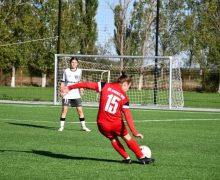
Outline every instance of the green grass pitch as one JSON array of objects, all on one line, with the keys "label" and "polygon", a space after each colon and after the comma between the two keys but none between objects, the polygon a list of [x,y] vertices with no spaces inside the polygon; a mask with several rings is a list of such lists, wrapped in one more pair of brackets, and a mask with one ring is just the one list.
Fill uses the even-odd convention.
[{"label": "green grass pitch", "polygon": [[88,128],[92,128],[92,132],[81,132],[75,109],[71,109],[68,113],[67,121],[64,132],[58,132],[59,122],[59,118],[61,107],[57,106],[21,105],[0,104],[0,179],[4,180],[15,179],[52,179],[75,179],[114,180],[118,179],[122,180],[159,179],[175,180],[184,179],[193,179],[197,180],[206,179],[211,180],[213,179],[220,180],[220,113],[216,112],[165,111],[132,109],[136,129],[145,136],[143,140],[136,139],[140,145],[147,145],[152,149],[153,156],[156,160],[155,165],[140,165],[132,152],[125,146],[134,162],[130,165],[120,163],[122,159],[111,146],[110,142],[98,132],[96,121],[97,108],[84,108]]},{"label": "green grass pitch", "polygon": [[[25,101],[46,101],[53,102],[53,91],[54,91],[53,87],[42,88],[40,87],[16,87],[12,88],[7,86],[0,86],[0,100],[4,100]],[[217,93],[197,92],[184,91],[184,107],[203,108],[215,108],[220,109],[220,94]],[[142,104],[145,103],[149,104],[149,102],[153,103],[153,99],[152,92],[150,96],[149,93],[151,92],[147,91],[142,92],[140,91],[136,91],[135,93],[137,97],[138,96],[144,98],[141,100],[139,99],[140,102],[135,102],[135,104],[138,103]],[[89,95],[88,97],[86,92],[85,96],[82,96],[83,101],[87,100],[91,98]],[[134,90],[131,90],[127,92],[128,96],[133,93],[134,93]],[[94,90],[91,90],[94,93],[92,97],[97,97],[97,95]],[[133,103],[132,100],[133,102],[132,95],[129,99],[131,104]],[[146,95],[142,97],[143,93],[144,94]],[[159,101],[158,103],[163,103]],[[90,90],[86,90],[86,91],[90,91]]]}]

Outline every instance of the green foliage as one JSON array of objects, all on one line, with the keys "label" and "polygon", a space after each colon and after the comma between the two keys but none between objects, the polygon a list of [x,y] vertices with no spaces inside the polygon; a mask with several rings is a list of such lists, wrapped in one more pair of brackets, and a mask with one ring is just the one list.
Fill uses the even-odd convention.
[{"label": "green foliage", "polygon": [[61,52],[65,53],[74,54],[78,53],[79,52],[82,54],[96,54],[96,50],[95,43],[97,39],[97,25],[95,20],[95,16],[97,11],[98,5],[98,0],[92,0],[94,1],[86,0],[85,0],[84,9],[83,6],[83,1],[81,0],[78,0],[74,1],[69,1],[63,2],[62,13],[62,25],[61,34],[62,32],[61,45]]},{"label": "green foliage", "polygon": [[209,71],[209,73],[205,71],[203,74],[203,78],[202,83],[203,90],[204,90],[208,92],[216,92],[218,91],[219,77],[219,73],[210,73]]},{"label": "green foliage", "polygon": [[[17,68],[24,65],[28,66],[31,72],[35,72],[37,71],[41,73],[50,74],[54,68],[54,55],[56,52],[57,19],[58,11],[58,2],[55,0],[41,1],[43,0],[24,1],[14,0],[16,1],[3,0],[0,6],[0,45],[4,45],[0,49],[0,68],[6,71],[10,71],[12,64]],[[92,0],[94,1],[87,0],[85,12],[82,12],[82,0],[77,0],[75,1],[62,1],[61,36],[61,53],[77,53],[79,52],[87,54],[95,54],[96,51],[95,44],[97,37],[95,17],[98,5],[98,0]]]},{"label": "green foliage", "polygon": [[[220,30],[219,26],[220,16],[220,4],[218,0],[211,1],[162,1],[161,11],[160,28],[161,29],[160,36],[162,51],[163,55],[175,55],[183,52],[188,55],[188,59],[186,63],[190,68],[195,63],[199,64],[203,72],[208,71],[216,71],[220,72]],[[213,89],[218,90],[217,85],[218,87],[220,83],[220,78],[216,82],[216,78],[212,79],[207,78],[204,74],[203,83],[203,90],[209,90]],[[213,82],[208,82],[211,80]]]},{"label": "green foliage", "polygon": [[133,29],[131,33],[131,50],[131,54],[136,55],[142,54],[141,53],[141,48],[143,44],[143,33],[142,31],[144,30],[142,26],[141,28],[141,22],[144,22],[142,21],[143,15],[143,7],[142,3],[135,2],[133,6],[132,18],[130,24],[131,24]]},{"label": "green foliage", "polygon": [[155,30],[155,26],[152,26],[153,24],[155,14],[153,13],[154,9],[154,2],[150,0],[145,0],[143,1],[135,1],[133,5],[133,9],[131,13],[131,19],[129,23],[131,28],[130,41],[130,46],[129,53],[133,55],[147,55],[146,52],[149,51],[150,44],[154,33],[153,31]]},{"label": "green foliage", "polygon": [[97,39],[97,25],[95,19],[96,12],[98,7],[98,0],[92,0],[94,1],[89,0],[85,0],[86,3],[85,14],[82,10],[82,15],[83,15],[82,19],[83,19],[82,23],[87,25],[86,26],[87,32],[85,37],[81,39],[81,51],[79,51],[83,54],[97,54],[97,51],[95,47],[95,43]]},{"label": "green foliage", "polygon": [[183,45],[180,41],[181,37],[186,35],[184,35],[184,33],[183,29],[187,29],[188,28],[182,26],[182,22],[184,18],[184,6],[185,2],[183,1],[175,1],[169,0],[167,1],[160,1],[160,13],[159,32],[159,36],[161,44],[161,55],[170,56],[177,54],[183,50]]},{"label": "green foliage", "polygon": [[195,2],[187,2],[186,5],[187,14],[185,14],[184,20],[182,24],[183,28],[183,35],[181,36],[181,40],[184,46],[186,51],[190,52],[190,57],[192,62],[200,63],[201,68],[210,68],[210,65],[217,65],[220,70],[220,58],[219,53],[220,55],[219,46],[220,48],[219,40],[220,42],[219,35],[220,31],[219,27],[220,13],[220,9],[219,11],[220,6],[217,0],[206,2],[207,1]]},{"label": "green foliage", "polygon": [[118,6],[115,6],[114,11],[114,22],[115,26],[114,33],[114,41],[116,49],[117,54],[119,55],[123,55],[124,52],[121,52],[121,49],[124,49],[124,46],[123,48],[121,47],[123,42],[121,42],[122,40],[122,36],[124,36],[124,32],[121,31],[123,31],[122,22],[121,12],[122,10],[120,5],[116,5]]}]

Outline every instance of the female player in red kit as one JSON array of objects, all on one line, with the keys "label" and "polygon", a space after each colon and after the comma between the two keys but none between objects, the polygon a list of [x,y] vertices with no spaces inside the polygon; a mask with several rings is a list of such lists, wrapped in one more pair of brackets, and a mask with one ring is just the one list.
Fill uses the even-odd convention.
[{"label": "female player in red kit", "polygon": [[125,141],[127,145],[135,154],[142,164],[148,164],[154,161],[153,159],[145,157],[136,141],[132,138],[128,132],[123,120],[122,113],[123,112],[127,123],[134,137],[144,138],[142,134],[136,132],[131,114],[129,107],[129,100],[125,93],[127,91],[128,91],[131,85],[131,77],[122,72],[122,75],[118,79],[116,83],[91,82],[83,82],[68,86],[65,88],[61,89],[61,94],[63,95],[72,89],[79,88],[83,88],[94,89],[98,92],[100,92],[99,113],[98,111],[97,121],[98,127],[100,132],[111,141],[111,143],[115,150],[124,158],[123,162],[130,164],[132,161],[119,140],[118,137],[120,137]]}]

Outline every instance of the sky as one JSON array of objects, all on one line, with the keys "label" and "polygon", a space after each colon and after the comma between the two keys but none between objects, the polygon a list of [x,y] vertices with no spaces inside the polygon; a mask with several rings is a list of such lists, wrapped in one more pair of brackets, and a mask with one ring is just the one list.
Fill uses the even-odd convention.
[{"label": "sky", "polygon": [[112,36],[113,38],[114,26],[114,18],[113,13],[110,7],[111,6],[113,6],[117,4],[118,0],[99,0],[99,4],[97,13],[96,17],[98,33],[98,42],[103,45],[108,42],[108,41]]},{"label": "sky", "polygon": [[[99,4],[97,14],[96,16],[98,33],[98,41],[100,44],[104,44],[108,42],[109,39],[113,37],[114,31],[114,17],[113,12],[110,7],[113,7],[119,3],[119,0],[99,0]],[[134,0],[131,0],[130,7],[132,6]],[[114,47],[111,47],[112,51],[113,50],[112,48]]]}]

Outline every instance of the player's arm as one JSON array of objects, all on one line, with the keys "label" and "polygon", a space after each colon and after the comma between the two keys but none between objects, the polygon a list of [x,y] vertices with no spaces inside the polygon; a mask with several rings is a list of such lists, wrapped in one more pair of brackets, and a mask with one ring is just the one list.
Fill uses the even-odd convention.
[{"label": "player's arm", "polygon": [[62,89],[66,88],[65,87],[66,76],[65,75],[65,71],[64,71],[60,84],[59,91],[61,96],[63,96]]},{"label": "player's arm", "polygon": [[60,86],[60,87],[62,90],[65,86],[65,82],[61,81]]},{"label": "player's arm", "polygon": [[66,79],[66,70],[65,70],[62,76],[61,82],[60,85],[60,91],[65,87]]},{"label": "player's arm", "polygon": [[89,89],[93,89],[97,91],[97,92],[101,92],[101,90],[103,86],[101,82],[82,82],[72,85],[66,87],[61,90],[62,94],[63,95],[64,95],[70,91],[72,89],[84,88]]},{"label": "player's arm", "polygon": [[133,135],[133,136],[138,137],[140,137],[142,140],[144,136],[141,134],[136,132],[136,129],[135,129],[133,120],[130,109],[129,108],[129,103],[128,103],[124,105],[123,106],[123,111],[125,118],[126,121]]},{"label": "player's arm", "polygon": [[82,88],[79,89],[80,95],[84,95],[85,93],[84,89]]},{"label": "player's arm", "polygon": [[[80,88],[79,91],[81,95],[84,95],[85,93],[84,89],[82,88]],[[82,70],[80,68],[80,70],[79,83],[81,80],[82,74]]]},{"label": "player's arm", "polygon": [[81,82],[76,84],[68,86],[67,87],[68,90],[81,88],[92,89],[96,90],[98,93],[98,83],[96,82]]}]

